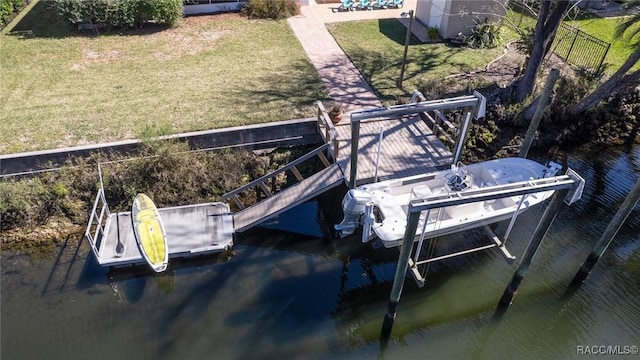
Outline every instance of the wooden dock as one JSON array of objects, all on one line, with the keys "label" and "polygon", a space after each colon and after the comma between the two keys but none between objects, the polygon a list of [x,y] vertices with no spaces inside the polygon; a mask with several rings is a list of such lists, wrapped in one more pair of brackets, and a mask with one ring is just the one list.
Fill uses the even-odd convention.
[{"label": "wooden dock", "polygon": [[[167,235],[167,244],[170,258],[191,256],[225,251],[233,246],[233,224],[228,205],[224,203],[207,203],[201,204],[163,208],[158,209]],[[92,214],[85,235],[88,239],[98,263],[103,266],[121,266],[145,263],[137,245],[134,235],[130,212],[110,213],[101,189],[98,193]],[[121,248],[121,252],[116,251]]]},{"label": "wooden dock", "polygon": [[[416,114],[394,119],[382,119],[373,121],[363,122],[360,128],[357,177],[357,184],[373,183],[376,175],[376,163],[378,163],[377,175],[379,181],[422,174],[448,166],[452,163],[453,155],[435,135],[423,120]],[[351,139],[352,135],[350,122],[346,121],[335,126],[339,142],[337,161],[343,171],[348,177],[350,173]],[[378,147],[380,147],[380,155],[378,160]],[[382,140],[380,143],[380,135],[382,131]]]},{"label": "wooden dock", "polygon": [[[224,251],[232,246],[234,232],[241,232],[315,197],[345,181],[352,188],[359,184],[417,175],[448,167],[459,156],[472,113],[477,118],[484,115],[484,98],[480,94],[430,101],[414,101],[417,94],[412,99],[412,103],[350,113],[340,124],[333,124],[322,104],[318,102],[318,130],[324,140],[325,144],[279,169],[222,196],[224,200],[232,200],[240,210],[232,215],[228,203],[210,203],[158,209],[165,227],[170,257],[176,257]],[[130,212],[111,214],[104,196],[104,190],[100,188],[97,195],[85,234],[100,265],[111,266],[135,264],[144,262],[134,237]],[[443,119],[440,110],[467,108],[466,119],[461,129],[455,129],[459,135],[455,145],[455,156],[432,131],[439,129],[438,118]],[[318,157],[326,168],[305,179],[297,166],[313,157]],[[298,183],[277,192],[276,180],[286,172],[291,172]],[[248,191],[264,194],[265,198],[249,207],[243,204],[240,194]],[[425,119],[432,119],[430,126]],[[434,112],[434,116],[429,115],[428,111]]]}]

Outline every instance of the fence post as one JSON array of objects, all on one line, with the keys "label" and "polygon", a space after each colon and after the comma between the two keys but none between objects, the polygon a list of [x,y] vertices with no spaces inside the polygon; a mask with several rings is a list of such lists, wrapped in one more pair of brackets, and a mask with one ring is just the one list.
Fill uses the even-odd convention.
[{"label": "fence post", "polygon": [[565,58],[565,62],[568,62],[568,59],[572,51],[577,38],[580,30],[578,30],[578,31],[574,33],[574,39],[573,39],[569,49]]},{"label": "fence post", "polygon": [[611,43],[608,43],[605,51],[601,58],[600,62],[598,66],[594,75],[597,76],[600,74],[600,71],[606,57],[606,55],[607,55],[611,45]]}]

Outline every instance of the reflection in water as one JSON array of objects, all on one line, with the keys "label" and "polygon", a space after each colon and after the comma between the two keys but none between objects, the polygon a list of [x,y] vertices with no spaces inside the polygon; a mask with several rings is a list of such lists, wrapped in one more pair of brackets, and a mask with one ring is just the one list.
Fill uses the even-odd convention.
[{"label": "reflection in water", "polygon": [[[372,358],[378,356],[390,359],[425,357],[489,359],[502,358],[576,358],[576,347],[594,345],[640,345],[640,219],[637,206],[585,284],[570,297],[562,297],[567,286],[640,173],[640,147],[628,152],[569,157],[566,162],[587,180],[584,199],[564,209],[553,224],[517,294],[513,305],[500,322],[492,322],[493,310],[518,264],[507,265],[498,252],[489,250],[432,264],[425,287],[420,289],[407,277],[388,347],[381,353],[379,337],[398,255],[397,249],[373,249],[356,238],[330,240],[319,236],[316,226],[306,235],[259,228],[237,236],[233,253],[187,261],[172,261],[167,274],[154,275],[142,267],[110,271],[98,267],[85,242],[71,241],[62,245],[54,259],[33,259],[17,253],[2,253],[1,311],[2,323],[1,358],[115,359],[286,358]],[[508,242],[513,255],[521,257],[539,214],[532,210],[519,218]],[[470,231],[438,239],[439,251],[448,251],[451,247],[484,241],[482,231]],[[340,216],[327,203],[338,204],[342,194],[335,193],[312,204],[329,224]],[[503,234],[507,224],[500,224],[495,231]]]}]

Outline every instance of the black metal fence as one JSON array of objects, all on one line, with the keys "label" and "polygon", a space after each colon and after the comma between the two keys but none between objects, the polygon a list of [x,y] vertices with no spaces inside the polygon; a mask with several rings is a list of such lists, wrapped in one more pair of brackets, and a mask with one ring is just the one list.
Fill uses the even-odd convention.
[{"label": "black metal fence", "polygon": [[553,44],[552,51],[563,59],[568,63],[596,75],[600,74],[606,56],[611,44],[601,40],[580,30],[562,23],[558,30]]},{"label": "black metal fence", "polygon": [[[573,66],[584,70],[594,75],[600,74],[603,70],[603,64],[611,44],[595,37],[565,23],[561,23],[553,43],[551,51],[563,59],[564,61]],[[535,27],[535,21],[536,15],[529,13],[528,8],[519,4],[519,1],[510,1],[510,6],[512,11],[519,14],[516,26],[523,28],[528,27]]]}]

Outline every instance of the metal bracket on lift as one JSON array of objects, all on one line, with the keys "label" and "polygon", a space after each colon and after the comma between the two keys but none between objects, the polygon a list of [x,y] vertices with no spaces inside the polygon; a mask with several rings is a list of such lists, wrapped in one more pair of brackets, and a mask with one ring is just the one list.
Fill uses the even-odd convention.
[{"label": "metal bracket on lift", "polygon": [[424,287],[425,283],[425,279],[419,271],[417,265],[413,260],[412,258],[409,258],[409,271],[417,285],[420,288]]},{"label": "metal bracket on lift", "polygon": [[497,248],[501,253],[508,264],[510,265],[515,261],[516,257],[512,255],[506,247],[505,242],[488,226],[486,225],[482,227],[488,235],[495,244]]},{"label": "metal bracket on lift", "polygon": [[577,201],[581,199],[585,184],[585,180],[576,172],[572,168],[567,168],[566,175],[576,182],[578,185],[571,188],[568,193],[564,201],[568,205],[570,205]]},{"label": "metal bracket on lift", "polygon": [[470,249],[428,259],[416,262],[410,256],[409,261],[409,271],[418,287],[422,288],[425,284],[425,278],[419,271],[418,266],[428,263],[470,253],[477,251],[493,248],[497,248],[508,264],[511,265],[515,261],[516,257],[511,254],[505,245],[505,242],[486,225],[482,227],[489,236],[493,243],[475,248]]}]

